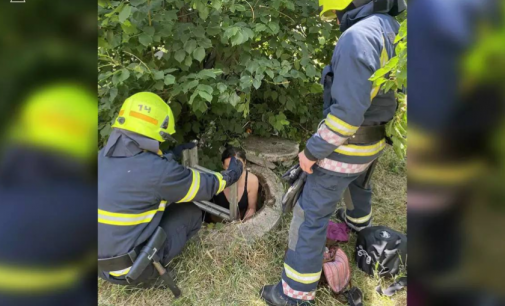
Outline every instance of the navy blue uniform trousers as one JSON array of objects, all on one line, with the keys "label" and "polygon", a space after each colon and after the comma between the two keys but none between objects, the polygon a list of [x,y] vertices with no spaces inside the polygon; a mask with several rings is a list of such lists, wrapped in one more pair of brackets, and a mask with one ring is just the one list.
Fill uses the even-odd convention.
[{"label": "navy blue uniform trousers", "polygon": [[[192,203],[185,203],[177,204],[173,203],[166,208],[161,219],[159,226],[163,228],[167,235],[167,240],[165,244],[165,248],[158,254],[162,259],[162,264],[167,265],[176,256],[182,252],[188,240],[194,236],[200,230],[202,223],[202,212],[197,206]],[[140,283],[148,285],[156,281],[159,275],[154,266],[150,265],[133,285]],[[124,277],[117,277],[112,276],[106,272],[102,272],[99,276],[113,283],[124,285],[127,283]]]},{"label": "navy blue uniform trousers", "polygon": [[354,209],[348,210],[348,214],[353,214],[354,210],[359,209],[362,213],[371,210],[371,188],[366,182],[366,171],[360,174],[334,174],[315,165],[313,173],[309,175],[300,198],[293,211],[293,217],[289,232],[289,242],[282,275],[282,279],[277,288],[290,298],[300,300],[310,300],[314,299],[317,285],[321,276],[324,250],[329,219],[335,211],[337,204],[342,197],[344,191],[349,188],[353,202]]}]

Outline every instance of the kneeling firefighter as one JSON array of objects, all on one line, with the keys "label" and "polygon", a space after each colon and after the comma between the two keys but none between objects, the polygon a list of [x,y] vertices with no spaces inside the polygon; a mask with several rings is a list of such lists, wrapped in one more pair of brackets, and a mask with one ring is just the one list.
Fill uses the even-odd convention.
[{"label": "kneeling firefighter", "polygon": [[315,134],[308,140],[305,150],[298,155],[301,169],[308,174],[304,188],[293,210],[293,218],[290,226],[288,248],[285,258],[281,281],[277,284],[264,286],[259,294],[270,305],[314,305],[315,294],[322,270],[323,256],[328,222],[344,192],[348,187],[350,202],[346,199],[347,209],[337,209],[337,217],[348,224],[353,230],[358,231],[370,225],[372,215],[370,177],[375,162],[386,146],[385,124],[394,117],[397,106],[394,92],[385,92],[373,87],[370,77],[394,55],[394,39],[399,30],[399,24],[394,17],[406,9],[405,0],[319,0],[320,15],[323,20],[337,18],[342,34],[335,48],[330,65],[324,68],[321,80],[324,86],[323,99],[323,114],[325,118]]},{"label": "kneeling firefighter", "polygon": [[228,169],[220,173],[208,174],[187,168],[175,161],[173,153],[163,154],[158,146],[175,133],[174,117],[168,104],[155,94],[147,92],[140,92],[126,99],[113,126],[113,130],[105,147],[98,154],[98,240],[99,276],[108,281],[118,284],[142,285],[148,287],[154,285],[171,259],[181,252],[187,240],[197,233],[202,224],[202,212],[191,201],[210,199],[240,178],[243,166],[233,156]]}]

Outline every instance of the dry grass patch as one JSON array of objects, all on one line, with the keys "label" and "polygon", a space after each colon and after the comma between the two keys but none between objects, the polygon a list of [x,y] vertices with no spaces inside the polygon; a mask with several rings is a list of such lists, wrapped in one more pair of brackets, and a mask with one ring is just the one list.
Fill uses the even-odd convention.
[{"label": "dry grass patch", "polygon": [[[280,279],[291,214],[283,217],[280,227],[250,246],[238,240],[227,246],[218,246],[205,241],[205,232],[201,233],[198,241],[191,242],[182,254],[171,263],[171,267],[176,271],[178,284],[184,293],[179,300],[173,300],[171,293],[167,290],[128,290],[123,287],[109,284],[99,280],[99,306],[133,305],[137,306],[160,305],[253,305],[266,305],[258,297],[258,292],[263,285],[277,283]],[[405,163],[397,160],[392,151],[388,149],[377,167],[373,178],[374,186],[374,224],[387,226],[406,233],[406,178]],[[405,290],[391,298],[382,297],[375,293],[375,288],[379,281],[360,271],[354,264],[354,246],[357,235],[352,235],[349,243],[340,245],[351,260],[352,274],[352,284],[360,288],[365,295],[365,305],[382,306],[406,305],[406,294]],[[317,305],[346,305],[336,300],[327,288],[319,288],[317,295]],[[383,285],[389,285],[392,281],[383,281]]]}]

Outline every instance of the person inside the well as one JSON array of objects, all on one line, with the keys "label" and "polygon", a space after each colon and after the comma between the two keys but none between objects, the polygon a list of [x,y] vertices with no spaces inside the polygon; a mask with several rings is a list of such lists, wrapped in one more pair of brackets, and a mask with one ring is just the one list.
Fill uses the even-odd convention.
[{"label": "person inside the well", "polygon": [[[245,170],[242,174],[238,182],[238,193],[237,197],[238,201],[238,206],[240,214],[240,218],[243,222],[249,219],[256,213],[259,187],[259,182],[258,177],[249,171]],[[232,147],[228,147],[222,154],[221,158],[224,170],[228,169],[231,157],[234,156],[243,164],[243,168],[246,169],[246,154],[244,150]],[[212,201],[216,204],[227,209],[230,209],[230,192],[231,188],[226,188],[223,192],[215,196]]]}]

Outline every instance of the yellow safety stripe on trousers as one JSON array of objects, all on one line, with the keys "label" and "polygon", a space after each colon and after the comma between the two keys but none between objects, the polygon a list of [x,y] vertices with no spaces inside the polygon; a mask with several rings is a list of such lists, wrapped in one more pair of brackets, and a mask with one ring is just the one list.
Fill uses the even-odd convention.
[{"label": "yellow safety stripe on trousers", "polygon": [[359,127],[351,125],[338,118],[331,114],[328,114],[327,119],[326,117],[325,123],[330,129],[344,136],[350,136],[354,134],[358,129]]},{"label": "yellow safety stripe on trousers", "polygon": [[190,202],[194,199],[197,193],[200,188],[200,172],[196,171],[197,170],[189,169],[191,170],[193,175],[192,178],[192,182],[190,187],[187,193],[184,198],[183,198],[179,201],[176,203]]},{"label": "yellow safety stripe on trousers", "polygon": [[363,217],[359,218],[355,218],[349,217],[346,213],[346,219],[354,223],[359,224],[367,223],[371,218],[372,216],[372,209],[369,214]]},{"label": "yellow safety stripe on trousers", "polygon": [[299,283],[308,284],[314,283],[319,281],[321,274],[322,270],[316,273],[300,273],[296,271],[287,264],[285,262],[284,265],[286,276],[295,281]]},{"label": "yellow safety stripe on trousers", "polygon": [[143,213],[137,214],[116,213],[98,209],[98,222],[104,224],[122,226],[126,226],[137,225],[143,223],[148,223],[152,221],[157,212],[164,211],[166,207],[167,201],[162,200],[160,203],[158,209],[148,211]]},{"label": "yellow safety stripe on trousers", "polygon": [[226,185],[226,181],[223,180],[223,177],[221,173],[217,173],[217,172],[213,174],[218,178],[219,184],[219,188],[216,194],[218,194],[222,192],[225,189]]},{"label": "yellow safety stripe on trousers", "polygon": [[129,267],[127,268],[122,270],[114,271],[109,272],[110,275],[117,277],[122,276],[128,274],[129,270],[130,272],[131,267]]},{"label": "yellow safety stripe on trousers", "polygon": [[373,145],[362,146],[360,145],[342,145],[338,147],[335,151],[336,152],[344,155],[351,156],[372,156],[377,154],[383,150],[386,146],[386,142],[384,139]]},{"label": "yellow safety stripe on trousers", "polygon": [[[383,38],[383,45],[380,58],[380,68],[382,68],[386,65],[389,60],[389,56],[387,52],[384,35]],[[380,90],[381,86],[381,85],[374,87],[371,92],[371,100],[373,100],[378,94]]]}]

